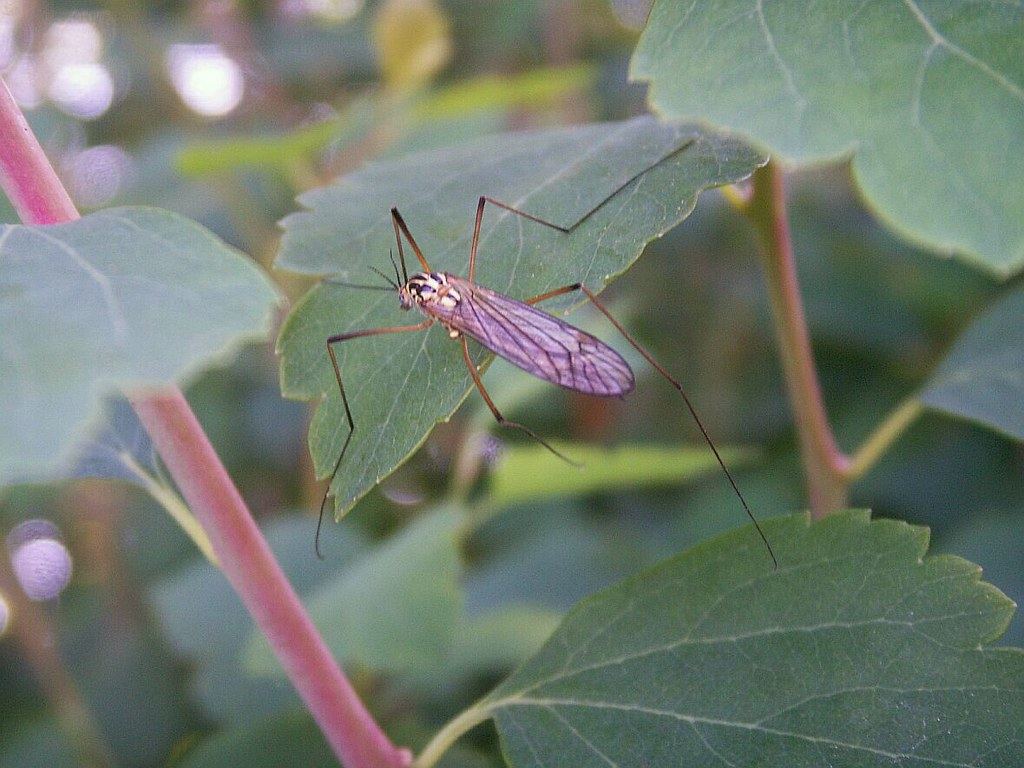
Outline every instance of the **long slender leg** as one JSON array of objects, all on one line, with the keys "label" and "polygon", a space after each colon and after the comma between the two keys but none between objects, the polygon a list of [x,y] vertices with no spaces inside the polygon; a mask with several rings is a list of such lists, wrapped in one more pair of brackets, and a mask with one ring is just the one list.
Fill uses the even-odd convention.
[{"label": "long slender leg", "polygon": [[579,463],[569,458],[552,446],[526,426],[506,419],[500,412],[486,390],[470,356],[466,336],[460,337],[464,359],[475,385],[500,426],[520,430],[555,455],[573,466],[582,467]]},{"label": "long slender leg", "polygon": [[571,230],[520,210],[487,196],[481,196],[478,201],[470,253],[470,258],[468,270],[468,280],[474,283],[475,265],[483,213],[485,206],[487,202],[520,216],[563,233],[567,233]]},{"label": "long slender leg", "polygon": [[488,196],[481,196],[479,200],[471,249],[468,273],[468,279],[473,283],[477,249],[481,219],[485,202],[489,202],[508,211],[548,227],[567,234],[585,221],[620,192],[642,176],[657,166],[685,150],[699,140],[699,136],[695,135],[690,137],[679,146],[671,150],[652,164],[640,170],[633,176],[625,181],[585,212],[583,216],[568,227],[562,226],[533,215],[502,202]]},{"label": "long slender leg", "polygon": [[400,234],[404,234],[425,271],[430,272],[431,269],[422,251],[416,242],[404,220],[396,207],[392,207],[391,211],[402,269],[402,283],[407,282],[408,278],[402,245],[402,240]]},{"label": "long slender leg", "polygon": [[404,326],[396,326],[362,330],[339,334],[329,337],[326,342],[327,348],[335,374],[349,428],[349,432],[346,438],[333,469],[321,503],[315,538],[315,550],[318,558],[323,559],[319,546],[319,538],[324,514],[330,490],[355,431],[355,425],[343,384],[340,369],[333,346],[338,343],[357,338],[383,334],[417,331],[425,329],[434,323],[431,318],[417,324]]},{"label": "long slender leg", "polygon": [[525,300],[524,303],[532,305],[544,300],[583,289],[582,283],[575,283],[556,289],[552,290]]},{"label": "long slender leg", "polygon": [[550,298],[578,290],[584,293],[590,301],[613,325],[626,340],[632,346],[642,355],[653,368],[677,390],[717,461],[765,545],[772,560],[773,568],[777,569],[778,563],[774,553],[760,525],[749,507],[738,486],[723,460],[680,382],[667,372],[653,357],[615,318],[594,293],[579,282],[532,297],[524,302],[531,305]]}]

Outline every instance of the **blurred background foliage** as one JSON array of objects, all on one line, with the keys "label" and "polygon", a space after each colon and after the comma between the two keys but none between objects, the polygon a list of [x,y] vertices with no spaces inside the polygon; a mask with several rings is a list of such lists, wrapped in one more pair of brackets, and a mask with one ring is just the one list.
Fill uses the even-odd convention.
[{"label": "blurred background foliage", "polygon": [[[280,234],[275,222],[295,209],[294,196],[370,160],[509,129],[623,118],[644,111],[644,89],[627,84],[625,71],[646,11],[643,1],[318,0],[73,3],[0,1],[0,70],[82,211],[123,203],[163,206],[197,220],[269,268]],[[205,764],[331,764],[331,756],[284,678],[258,674],[245,661],[252,626],[231,590],[157,504],[137,489],[109,481],[80,481],[59,487],[14,487],[0,495],[0,523],[5,534],[24,520],[43,518],[57,524],[74,562],[74,577],[59,599],[30,605],[12,599],[10,628],[0,643],[0,765]],[[727,484],[712,471],[699,481],[582,497],[564,495],[515,503],[480,526],[462,548],[461,583],[471,619],[505,604],[519,611],[484,629],[502,642],[461,651],[476,660],[461,669],[385,673],[367,659],[348,659],[353,678],[396,740],[413,745],[483,691],[540,640],[574,601],[696,541],[745,522]],[[916,249],[890,235],[862,208],[844,166],[797,173],[788,187],[798,266],[827,405],[841,446],[853,448],[892,407],[917,389],[961,329],[999,292],[999,286],[966,266]],[[617,315],[685,385],[718,442],[756,447],[756,454],[734,469],[753,509],[763,517],[802,509],[802,480],[754,242],[744,220],[710,193],[683,226],[650,246],[640,263],[605,293]],[[280,398],[273,348],[248,348],[229,368],[211,371],[189,387],[188,398],[298,589],[307,594],[446,492],[460,444],[492,426],[481,400],[473,395],[453,423],[439,427],[421,452],[360,504],[341,526],[325,525],[325,564],[313,557],[313,533],[322,485],[313,480],[305,440],[309,408]],[[933,528],[933,549],[960,554],[984,566],[987,579],[1018,600],[1024,593],[1019,520],[1024,489],[1021,446],[972,424],[930,414],[919,420],[853,493],[853,504]],[[671,389],[640,367],[638,391],[621,404],[572,396],[495,363],[487,385],[506,413],[544,435],[577,440],[677,444],[700,442]],[[492,733],[480,728],[475,741],[449,757],[452,765],[496,765]],[[47,669],[26,649],[39,641],[56,648],[64,670]],[[293,302],[310,286],[308,279],[273,273]],[[1024,642],[1019,620],[1002,641]],[[3,200],[0,221],[17,221]]]}]

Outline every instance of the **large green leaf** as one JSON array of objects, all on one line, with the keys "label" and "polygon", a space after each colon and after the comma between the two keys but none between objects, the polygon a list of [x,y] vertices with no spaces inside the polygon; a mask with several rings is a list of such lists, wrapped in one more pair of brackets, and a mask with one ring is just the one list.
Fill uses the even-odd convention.
[{"label": "large green leaf", "polygon": [[979,581],[980,568],[955,556],[925,557],[927,530],[892,521],[870,521],[867,513],[842,513],[812,525],[804,514],[763,523],[776,548],[781,567],[772,573],[751,526],[710,541],[582,602],[570,613],[543,649],[478,705],[480,716],[494,716],[511,766],[644,766],[735,765],[836,766],[909,765],[1004,766],[1024,764],[1024,656],[1019,649],[981,647],[1004,632],[1015,606],[995,588]]},{"label": "large green leaf", "polygon": [[1019,440],[1024,440],[1024,303],[1024,288],[1017,288],[1004,296],[975,320],[959,338],[922,393],[921,398],[925,405],[988,425]]},{"label": "large green leaf", "polygon": [[[348,663],[358,663],[380,671],[427,670],[439,666],[448,655],[463,617],[463,596],[457,581],[460,569],[458,547],[466,512],[454,506],[418,516],[407,528],[353,562],[336,577],[320,585],[306,600],[310,613],[336,657]],[[252,633],[244,652],[247,669],[258,674],[281,674],[281,668],[262,634]]]},{"label": "large green leaf", "polygon": [[956,250],[991,271],[1006,275],[1024,264],[1024,155],[1018,150],[1024,142],[1024,7],[1019,3],[976,3],[957,0],[875,3],[737,3],[726,0],[698,3],[669,2],[656,2],[632,62],[632,77],[650,82],[650,100],[666,117],[704,120],[740,131],[792,160],[809,163],[853,153],[853,168],[866,197],[882,218],[911,238],[941,251]]},{"label": "large green leaf", "polygon": [[200,226],[171,212],[144,208],[116,208],[95,213],[66,224],[42,227],[11,225],[0,230],[0,481],[51,476],[69,461],[74,441],[101,408],[101,398],[112,389],[181,382],[227,357],[241,343],[267,336],[279,297],[271,283],[253,263]]},{"label": "large green leaf", "polygon": [[[387,253],[396,249],[389,207],[398,206],[433,268],[465,274],[476,201],[483,193],[565,227],[580,224],[567,235],[493,207],[485,214],[475,280],[514,297],[528,297],[581,280],[596,292],[637,258],[646,243],[674,226],[691,211],[701,190],[746,178],[764,159],[736,140],[642,118],[631,121],[496,136],[461,146],[372,165],[299,199],[312,210],[287,216],[278,267],[315,274],[331,274],[360,283],[383,282],[370,267],[390,271]],[[356,429],[343,467],[332,486],[338,511],[345,511],[420,445],[435,423],[450,416],[472,386],[458,347],[439,329],[424,333],[391,334],[339,344],[337,350]],[[413,323],[422,318],[401,315],[394,292],[380,293],[325,283],[310,292],[287,319],[280,338],[282,389],[287,397],[325,398],[314,415],[309,440],[318,477],[332,470],[349,430],[324,342],[332,333]],[[577,300],[551,301],[553,311]]]}]

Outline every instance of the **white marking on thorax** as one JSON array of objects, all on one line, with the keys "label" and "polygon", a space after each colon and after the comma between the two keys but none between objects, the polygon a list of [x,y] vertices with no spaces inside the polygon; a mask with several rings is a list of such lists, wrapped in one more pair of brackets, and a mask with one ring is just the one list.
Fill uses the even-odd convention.
[{"label": "white marking on thorax", "polygon": [[446,276],[442,273],[421,273],[410,278],[409,283],[410,291],[417,303],[436,305],[449,310],[457,308],[462,299],[460,293],[449,283]]}]

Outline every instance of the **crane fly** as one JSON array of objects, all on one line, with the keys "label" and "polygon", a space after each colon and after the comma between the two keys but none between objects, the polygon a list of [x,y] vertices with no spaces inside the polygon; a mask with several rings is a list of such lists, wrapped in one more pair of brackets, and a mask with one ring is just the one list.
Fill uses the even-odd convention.
[{"label": "crane fly", "polygon": [[[459,340],[470,376],[499,425],[520,431],[563,460],[574,463],[526,426],[506,419],[491,399],[470,356],[467,339],[471,339],[535,377],[583,394],[605,397],[622,397],[635,389],[634,372],[618,352],[594,336],[533,306],[541,301],[577,291],[582,292],[636,350],[677,390],[767,549],[775,569],[778,565],[772,548],[680,383],[673,377],[623,327],[589,288],[578,282],[523,300],[514,299],[473,282],[482,218],[487,203],[566,234],[572,229],[560,226],[483,195],[478,202],[466,278],[432,269],[397,208],[390,210],[398,251],[398,264],[392,258],[395,280],[377,271],[398,294],[401,310],[416,309],[426,317],[419,323],[352,331],[328,337],[326,344],[342,400],[349,431],[331,475],[321,506],[316,535],[316,553],[320,558],[319,535],[329,492],[356,429],[333,345],[361,337],[423,330],[439,322],[453,340]],[[410,276],[407,271],[403,243],[403,235],[424,270]]]}]

